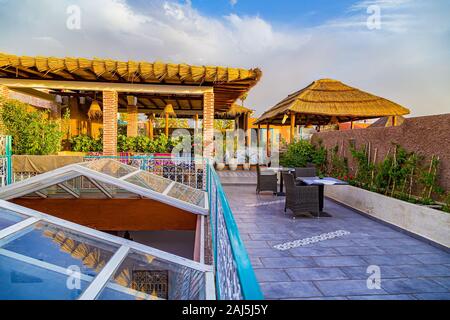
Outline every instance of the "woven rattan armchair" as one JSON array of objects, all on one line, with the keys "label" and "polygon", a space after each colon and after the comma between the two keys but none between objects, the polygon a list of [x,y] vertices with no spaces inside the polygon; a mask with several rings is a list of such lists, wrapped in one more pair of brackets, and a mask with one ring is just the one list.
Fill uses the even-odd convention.
[{"label": "woven rattan armchair", "polygon": [[259,193],[258,194],[262,191],[272,191],[275,195],[277,192],[277,181],[278,183],[277,175],[276,173],[264,174],[262,174],[259,164],[257,164],[257,184],[256,193]]},{"label": "woven rattan armchair", "polygon": [[296,214],[307,212],[315,213],[318,218],[320,216],[319,197],[319,190],[318,186],[305,186],[301,185],[299,186],[295,184],[295,180],[293,175],[289,173],[282,173],[286,188],[286,192],[285,213],[289,208],[294,214],[294,219]]},{"label": "woven rattan armchair", "polygon": [[295,168],[295,177],[316,177],[317,175],[317,171],[315,167],[308,167],[298,168],[299,167]]}]

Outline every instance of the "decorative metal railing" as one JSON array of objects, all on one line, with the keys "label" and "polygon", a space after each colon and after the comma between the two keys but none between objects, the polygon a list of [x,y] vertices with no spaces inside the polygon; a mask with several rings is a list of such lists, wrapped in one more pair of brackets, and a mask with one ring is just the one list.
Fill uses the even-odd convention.
[{"label": "decorative metal railing", "polygon": [[177,182],[199,189],[205,189],[206,185],[206,162],[202,159],[192,160],[192,157],[163,157],[151,155],[147,155],[143,156],[110,156],[88,156],[84,157],[84,161],[89,161],[107,158],[115,159],[126,164],[131,165],[154,174],[159,175]]},{"label": "decorative metal railing", "polygon": [[209,196],[210,221],[214,259],[214,266],[216,282],[216,295],[219,300],[261,300],[263,297],[249,258],[239,233],[238,228],[219,178],[212,165],[207,164],[207,188]]},{"label": "decorative metal railing", "polygon": [[11,147],[12,149],[12,140],[11,136],[0,136],[0,187],[7,185],[12,183],[12,162],[11,158],[12,152]]}]

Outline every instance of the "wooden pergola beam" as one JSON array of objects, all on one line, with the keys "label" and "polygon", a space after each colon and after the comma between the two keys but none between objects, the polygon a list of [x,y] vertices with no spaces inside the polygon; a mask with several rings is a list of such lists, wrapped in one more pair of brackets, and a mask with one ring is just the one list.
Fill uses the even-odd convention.
[{"label": "wooden pergola beam", "polygon": [[32,88],[70,90],[82,90],[105,91],[125,92],[130,93],[171,94],[200,95],[213,92],[213,87],[166,85],[119,83],[110,83],[90,81],[74,81],[52,80],[11,79],[7,78],[0,78],[0,84],[8,87],[21,88]]}]

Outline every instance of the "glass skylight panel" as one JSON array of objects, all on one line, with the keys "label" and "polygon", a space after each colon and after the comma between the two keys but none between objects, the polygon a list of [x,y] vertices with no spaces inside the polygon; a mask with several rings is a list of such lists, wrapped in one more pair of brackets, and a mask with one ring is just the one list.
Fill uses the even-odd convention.
[{"label": "glass skylight panel", "polygon": [[21,221],[25,219],[26,218],[19,214],[9,210],[2,208],[0,208],[0,230],[4,229]]},{"label": "glass skylight panel", "polygon": [[38,260],[30,260],[25,257],[17,256],[10,252],[6,252],[0,249],[0,300],[72,300],[77,299],[88,286],[90,282],[82,279],[81,278],[78,285],[69,288],[67,285],[68,275],[64,273],[65,269],[61,268],[54,270]]},{"label": "glass skylight panel", "polygon": [[[15,233],[10,236],[0,240],[0,288],[7,288],[12,294],[10,299],[31,299],[35,298],[46,299],[76,299],[103,268],[120,246],[107,242],[44,222],[39,222],[34,225],[22,231]],[[68,286],[68,278],[74,272],[78,272],[79,285]],[[0,299],[4,293],[0,291]]]},{"label": "glass skylight panel", "polygon": [[73,231],[66,229],[47,223],[39,222],[27,230],[21,236],[10,241],[7,239],[0,241],[0,249],[9,251],[31,258],[65,268],[73,265],[78,266],[83,274],[94,276],[98,274],[106,263],[118,248],[117,244],[112,244],[82,235]]},{"label": "glass skylight panel", "polygon": [[148,172],[142,171],[124,180],[126,181],[145,188],[161,193],[165,191],[166,189],[172,182],[171,180],[152,174]]},{"label": "glass skylight panel", "polygon": [[144,254],[133,250],[122,263],[103,290],[98,298],[102,300],[128,299],[137,300],[157,300],[161,299],[178,300],[195,299],[199,297],[204,287],[204,276],[202,272],[173,263],[165,261],[148,254]]},{"label": "glass skylight panel", "polygon": [[205,194],[203,191],[196,189],[190,187],[182,184],[176,183],[167,194],[169,196],[201,207],[205,207]]},{"label": "glass skylight panel", "polygon": [[116,178],[120,178],[138,170],[137,168],[121,163],[121,162],[109,159],[99,159],[101,160],[91,161],[83,163],[84,166],[92,170],[109,175]]}]

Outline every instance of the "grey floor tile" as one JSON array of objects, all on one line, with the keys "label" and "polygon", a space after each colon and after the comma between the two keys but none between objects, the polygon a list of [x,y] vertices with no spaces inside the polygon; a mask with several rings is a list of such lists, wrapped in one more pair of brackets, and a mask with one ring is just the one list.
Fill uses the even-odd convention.
[{"label": "grey floor tile", "polygon": [[261,289],[266,299],[281,299],[296,298],[317,297],[322,296],[321,292],[310,282],[283,282],[273,283],[268,282],[264,283],[261,283]]},{"label": "grey floor tile", "polygon": [[370,295],[376,295],[387,294],[387,292],[382,289],[368,289],[366,280],[335,280],[331,281],[315,281],[314,283],[325,296],[339,296]]},{"label": "grey floor tile", "polygon": [[295,248],[288,250],[292,256],[304,257],[305,256],[336,256],[340,254],[333,248],[312,247],[308,246],[310,247],[301,247]]},{"label": "grey floor tile", "polygon": [[414,258],[420,261],[425,264],[446,264],[450,263],[450,254],[442,252],[443,253],[433,254],[420,254],[410,255]]},{"label": "grey floor tile", "polygon": [[290,279],[286,272],[282,269],[258,269],[254,271],[259,282],[283,282],[290,281]]},{"label": "grey floor tile", "polygon": [[450,277],[450,268],[443,265],[425,265],[408,265],[396,266],[395,268],[405,275],[405,276],[410,278],[415,277]]},{"label": "grey floor tile", "polygon": [[445,292],[449,291],[446,288],[431,280],[422,278],[404,278],[400,279],[392,279],[382,280],[381,287],[387,292],[393,294],[406,294],[429,293],[436,293]]},{"label": "grey floor tile", "polygon": [[306,267],[313,267],[317,265],[315,263],[311,258],[307,257],[286,257],[282,258],[261,258],[261,260],[264,266],[268,268],[285,268]]},{"label": "grey floor tile", "polygon": [[432,280],[443,286],[449,290],[450,293],[450,277],[433,277]]},{"label": "grey floor tile", "polygon": [[341,255],[345,255],[349,256],[356,255],[360,256],[365,255],[376,255],[383,254],[387,253],[383,250],[379,248],[375,247],[358,246],[355,246],[351,247],[337,247],[336,249]]},{"label": "grey floor tile", "polygon": [[338,256],[334,257],[315,257],[313,258],[314,260],[319,266],[324,267],[337,267],[358,266],[363,266],[368,265],[366,261],[365,261],[359,257],[355,256]]},{"label": "grey floor tile", "polygon": [[272,258],[275,257],[288,257],[290,256],[289,252],[285,251],[281,251],[276,249],[270,248],[247,248],[247,251],[250,256],[255,257],[263,258],[268,257]]},{"label": "grey floor tile", "polygon": [[422,264],[420,261],[408,255],[371,255],[369,256],[361,256],[368,264],[373,265],[400,265],[414,264],[414,265],[418,264]]},{"label": "grey floor tile", "polygon": [[422,300],[450,300],[450,292],[446,292],[442,293],[428,293],[416,294],[414,295],[417,299]]},{"label": "grey floor tile", "polygon": [[[340,269],[351,279],[367,279],[371,274],[367,273],[367,266],[360,267],[358,266],[356,267],[341,267]],[[401,278],[406,276],[394,267],[396,266],[380,266],[381,278],[381,279],[396,278]]]},{"label": "grey floor tile", "polygon": [[345,273],[338,268],[290,268],[285,270],[286,272],[292,280],[297,281],[320,280],[333,280],[346,279],[348,278]]},{"label": "grey floor tile", "polygon": [[246,240],[245,241],[244,239],[244,244],[247,249],[252,248],[270,248],[267,242],[265,241]]},{"label": "grey floor tile", "polygon": [[364,296],[348,296],[347,298],[350,300],[416,300],[415,296],[409,295],[366,295]]}]

